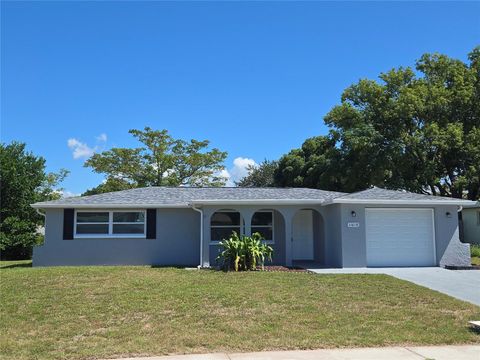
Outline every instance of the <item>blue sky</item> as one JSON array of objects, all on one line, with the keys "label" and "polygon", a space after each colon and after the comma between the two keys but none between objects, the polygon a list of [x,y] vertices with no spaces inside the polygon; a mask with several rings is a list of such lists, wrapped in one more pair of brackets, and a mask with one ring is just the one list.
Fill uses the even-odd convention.
[{"label": "blue sky", "polygon": [[212,145],[229,152],[225,165],[234,178],[240,176],[246,163],[276,158],[301,144],[305,138],[328,133],[322,119],[332,106],[339,103],[342,89],[362,78],[376,78],[379,73],[401,65],[412,65],[424,52],[439,52],[465,60],[468,52],[480,42],[480,3],[384,2],[97,2],[3,2],[1,8],[1,140],[8,143],[13,140],[26,142],[31,151],[46,158],[49,172],[65,167],[72,172],[63,185],[69,193],[79,193],[100,183],[103,177],[82,166],[87,154],[114,146],[137,146],[127,130],[147,126],[169,130],[175,138],[209,139]]}]

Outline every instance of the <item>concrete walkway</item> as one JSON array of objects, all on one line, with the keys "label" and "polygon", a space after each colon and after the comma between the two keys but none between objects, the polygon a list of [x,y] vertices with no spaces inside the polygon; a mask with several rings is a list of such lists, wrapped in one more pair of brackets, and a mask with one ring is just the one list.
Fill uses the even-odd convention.
[{"label": "concrete walkway", "polygon": [[373,348],[339,349],[306,350],[296,351],[280,351],[249,353],[223,353],[192,355],[179,355],[143,358],[130,358],[121,360],[368,360],[420,360],[424,359],[447,360],[480,360],[480,345],[468,345],[466,346],[442,346],[420,347],[395,347]]},{"label": "concrete walkway", "polygon": [[309,268],[310,271],[320,274],[385,274],[393,276],[400,279],[409,281],[414,283],[443,293],[461,300],[469,302],[480,306],[480,270],[449,270],[438,267],[419,267],[415,268],[349,268],[329,269]]}]

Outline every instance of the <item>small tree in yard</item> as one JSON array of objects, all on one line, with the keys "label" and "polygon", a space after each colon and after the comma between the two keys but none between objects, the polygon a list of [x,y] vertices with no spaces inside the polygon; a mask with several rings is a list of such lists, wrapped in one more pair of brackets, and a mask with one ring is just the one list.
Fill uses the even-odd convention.
[{"label": "small tree in yard", "polygon": [[0,144],[0,175],[1,179],[0,198],[0,250],[2,259],[23,259],[31,257],[32,246],[41,242],[43,238],[37,231],[37,227],[42,224],[42,219],[30,205],[33,202],[57,199],[61,196],[59,190],[55,188],[67,176],[68,172],[63,169],[58,173],[45,173],[45,159],[26,151],[24,143],[14,142],[8,145]]},{"label": "small tree in yard", "polygon": [[272,261],[273,248],[271,246],[267,245],[262,242],[263,238],[259,233],[254,233],[251,237],[243,235],[239,236],[236,232],[233,232],[230,238],[220,242],[220,244],[222,251],[217,259],[223,269],[227,271],[230,270],[239,271],[256,270],[257,266],[261,266],[263,271],[266,260],[267,261]]}]

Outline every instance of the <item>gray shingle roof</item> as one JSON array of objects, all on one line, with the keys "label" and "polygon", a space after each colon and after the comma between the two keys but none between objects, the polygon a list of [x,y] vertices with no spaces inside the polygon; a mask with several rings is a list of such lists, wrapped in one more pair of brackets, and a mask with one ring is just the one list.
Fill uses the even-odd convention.
[{"label": "gray shingle roof", "polygon": [[273,201],[284,200],[316,200],[320,203],[328,199],[345,194],[345,193],[325,191],[321,190],[305,188],[250,188],[234,187],[230,188],[226,187],[199,188],[187,187],[148,187],[81,197],[73,197],[52,201],[36,203],[34,206],[40,208],[45,205],[48,207],[89,206],[98,205],[104,206],[111,205],[120,205],[141,204],[146,206],[153,205],[168,205],[185,206],[192,202],[211,201],[225,201],[229,202],[251,200],[269,200]]},{"label": "gray shingle roof", "polygon": [[262,201],[267,203],[306,202],[320,204],[360,202],[384,203],[389,201],[393,204],[402,202],[416,204],[433,203],[472,206],[474,202],[459,199],[419,194],[403,191],[388,190],[380,188],[373,188],[351,194],[304,188],[264,188],[220,187],[204,188],[182,187],[148,187],[88,196],[66,198],[58,200],[33,204],[34,208],[99,207],[162,207],[185,207],[192,203],[206,203],[211,202],[240,203],[248,201]]},{"label": "gray shingle roof", "polygon": [[460,199],[438,196],[419,194],[405,191],[391,190],[384,189],[382,188],[374,187],[369,189],[353,193],[341,195],[334,198],[336,201],[341,200],[389,200],[396,201],[394,200],[433,201],[449,201],[456,202],[461,201]]}]

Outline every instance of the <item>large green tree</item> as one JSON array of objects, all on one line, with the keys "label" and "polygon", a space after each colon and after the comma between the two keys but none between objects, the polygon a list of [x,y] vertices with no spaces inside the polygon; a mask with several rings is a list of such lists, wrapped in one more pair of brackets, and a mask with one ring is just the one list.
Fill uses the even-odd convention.
[{"label": "large green tree", "polygon": [[480,195],[480,46],[469,54],[467,63],[438,54],[425,54],[416,62],[416,70],[401,67],[379,75],[380,81],[363,79],[343,91],[340,105],[335,106],[324,119],[330,130],[328,135],[308,139],[301,148],[292,151],[281,159],[275,177],[277,185],[319,187],[332,190],[355,191],[374,185],[422,193],[472,199],[478,199]]},{"label": "large green tree", "polygon": [[95,187],[84,192],[81,196],[85,196],[99,194],[109,192],[125,190],[131,189],[135,187],[134,184],[122,179],[112,177],[108,177],[104,182]]},{"label": "large green tree", "polygon": [[247,167],[248,175],[239,180],[236,185],[240,187],[271,187],[275,186],[274,175],[278,167],[278,161],[270,161],[265,159],[264,161],[257,165],[248,165]]},{"label": "large green tree", "polygon": [[60,198],[61,194],[58,184],[67,176],[68,172],[62,169],[59,173],[45,173],[45,159],[27,151],[24,143],[13,142],[12,144],[0,144],[0,174],[1,178],[0,193],[0,250],[3,258],[15,259],[28,257],[31,253],[32,246],[41,242],[42,238],[37,231],[37,227],[43,224],[42,219],[29,204],[39,201],[53,200]]},{"label": "large green tree", "polygon": [[92,194],[138,187],[153,186],[223,186],[227,180],[220,175],[227,153],[215,148],[208,150],[209,140],[198,141],[193,139],[189,141],[174,138],[168,134],[168,130],[154,130],[146,126],[143,130],[133,129],[129,131],[143,146],[136,148],[113,148],[107,151],[95,154],[85,162],[85,166],[92,168],[95,172],[107,175],[106,182],[93,189],[88,190],[85,194]]}]

